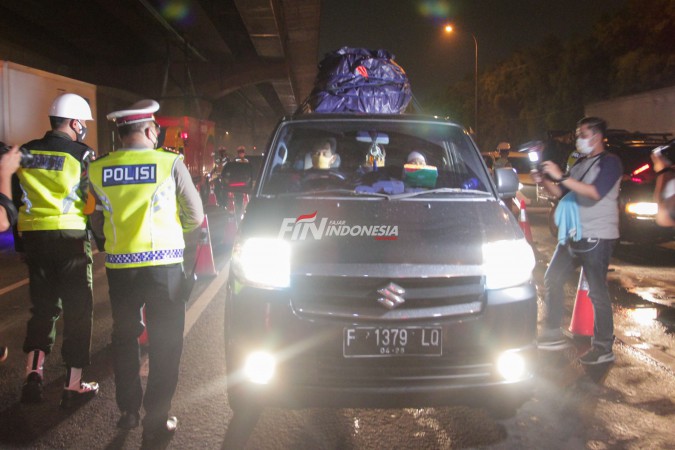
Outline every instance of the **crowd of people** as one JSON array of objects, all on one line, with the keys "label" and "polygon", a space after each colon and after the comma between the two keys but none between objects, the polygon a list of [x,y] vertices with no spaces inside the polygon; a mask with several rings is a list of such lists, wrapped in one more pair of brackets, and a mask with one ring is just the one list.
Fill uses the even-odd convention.
[{"label": "crowd of people", "polygon": [[[171,401],[177,386],[185,316],[183,251],[185,247],[183,233],[197,228],[204,219],[203,204],[180,155],[159,148],[160,128],[154,117],[160,106],[155,100],[144,100],[106,116],[116,124],[122,148],[96,159],[94,150],[84,143],[88,122],[93,120],[88,103],[80,96],[66,92],[55,99],[48,114],[52,128],[43,136],[22,145],[34,158],[22,166],[22,154],[17,146],[2,145],[0,156],[0,232],[16,226],[29,271],[31,311],[23,347],[27,359],[20,401],[31,404],[43,401],[44,365],[55,343],[57,318],[64,316],[62,358],[67,370],[60,406],[67,409],[95,397],[100,388],[95,381],[84,381],[83,370],[89,365],[93,317],[92,232],[100,249],[104,251],[113,321],[112,343],[116,401],[121,414],[116,426],[129,430],[142,424],[144,443],[169,439],[179,423],[170,413]],[[622,173],[621,161],[605,149],[606,124],[601,118],[587,117],[577,122],[576,159],[568,172],[552,161],[544,161],[531,177],[560,201],[559,226],[565,227],[565,237],[560,240],[544,277],[544,328],[537,341],[541,350],[559,350],[568,344],[560,329],[563,312],[563,285],[573,267],[581,265],[589,284],[589,294],[596,315],[592,348],[579,358],[582,364],[602,364],[614,361],[612,307],[606,280],[610,257],[619,236],[617,199]],[[652,155],[657,178],[655,198],[659,206],[658,222],[664,226],[675,226],[675,166],[662,151]],[[303,168],[329,170],[340,165],[334,142],[328,139],[315,143]],[[149,374],[145,393],[141,384],[139,338],[146,326],[149,337]],[[494,168],[508,167],[509,143],[499,143],[500,158],[493,162]],[[408,155],[407,163],[425,166],[425,156],[416,150]],[[248,162],[245,147],[239,147],[234,162]],[[223,150],[218,157],[222,174],[230,161]],[[370,164],[376,166],[383,154],[374,153]],[[0,360],[7,358],[7,347],[0,347]],[[140,312],[144,305],[146,312],[145,322]],[[146,412],[141,422],[141,407]]]}]

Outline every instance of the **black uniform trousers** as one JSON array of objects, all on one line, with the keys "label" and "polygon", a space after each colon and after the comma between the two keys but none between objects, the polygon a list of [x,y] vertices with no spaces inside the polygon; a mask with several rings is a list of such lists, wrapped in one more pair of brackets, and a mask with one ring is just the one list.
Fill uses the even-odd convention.
[{"label": "black uniform trousers", "polygon": [[[146,413],[142,422],[145,429],[163,426],[166,422],[178,381],[179,367],[182,352],[186,305],[180,294],[181,284],[184,279],[182,264],[167,265],[133,268],[107,269],[113,320],[112,342],[117,404],[121,411],[138,412],[142,404]],[[142,306],[145,305],[145,315],[148,338],[149,373],[144,397],[140,374],[140,348],[138,340],[144,329],[142,318]]]},{"label": "black uniform trousers", "polygon": [[29,286],[32,315],[27,324],[27,332],[23,347],[24,352],[28,353],[35,350],[41,350],[47,354],[51,352],[56,336],[56,322],[63,312],[63,333],[62,356],[66,366],[82,368],[89,365],[93,315],[93,305],[92,256],[91,245],[85,230],[51,230],[22,232],[22,240],[29,271]]}]

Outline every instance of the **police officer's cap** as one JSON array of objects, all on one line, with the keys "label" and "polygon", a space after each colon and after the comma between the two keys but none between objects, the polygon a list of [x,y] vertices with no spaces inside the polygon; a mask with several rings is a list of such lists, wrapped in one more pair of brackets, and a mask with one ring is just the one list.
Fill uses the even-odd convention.
[{"label": "police officer's cap", "polygon": [[154,114],[160,107],[159,103],[151,99],[144,99],[135,103],[126,109],[109,113],[106,117],[110,120],[114,121],[118,127],[146,121],[154,121],[155,119]]}]

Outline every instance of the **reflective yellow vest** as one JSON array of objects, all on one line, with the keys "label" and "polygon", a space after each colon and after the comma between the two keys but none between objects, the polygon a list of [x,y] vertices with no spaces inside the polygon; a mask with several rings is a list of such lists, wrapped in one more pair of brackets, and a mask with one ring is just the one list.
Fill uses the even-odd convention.
[{"label": "reflective yellow vest", "polygon": [[145,150],[118,150],[94,161],[90,166],[89,174],[90,182],[103,207],[106,260],[106,268],[123,268],[164,265],[182,262],[185,247],[176,196],[176,184],[172,173],[175,164],[181,156],[172,153],[149,149]]},{"label": "reflective yellow vest", "polygon": [[22,198],[23,205],[19,209],[18,231],[73,230],[84,230],[86,226],[86,217],[83,211],[85,203],[78,191],[81,181],[81,162],[71,154],[65,152],[42,150],[33,150],[29,148],[34,157],[30,167],[20,168],[17,173],[23,193]]}]

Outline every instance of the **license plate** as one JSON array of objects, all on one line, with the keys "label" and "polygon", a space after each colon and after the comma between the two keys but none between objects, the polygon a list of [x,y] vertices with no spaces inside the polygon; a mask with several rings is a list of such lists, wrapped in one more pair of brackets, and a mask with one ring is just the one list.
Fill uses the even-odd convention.
[{"label": "license plate", "polygon": [[343,334],[343,357],[379,357],[402,356],[440,356],[442,352],[442,329],[438,327],[345,327]]}]

